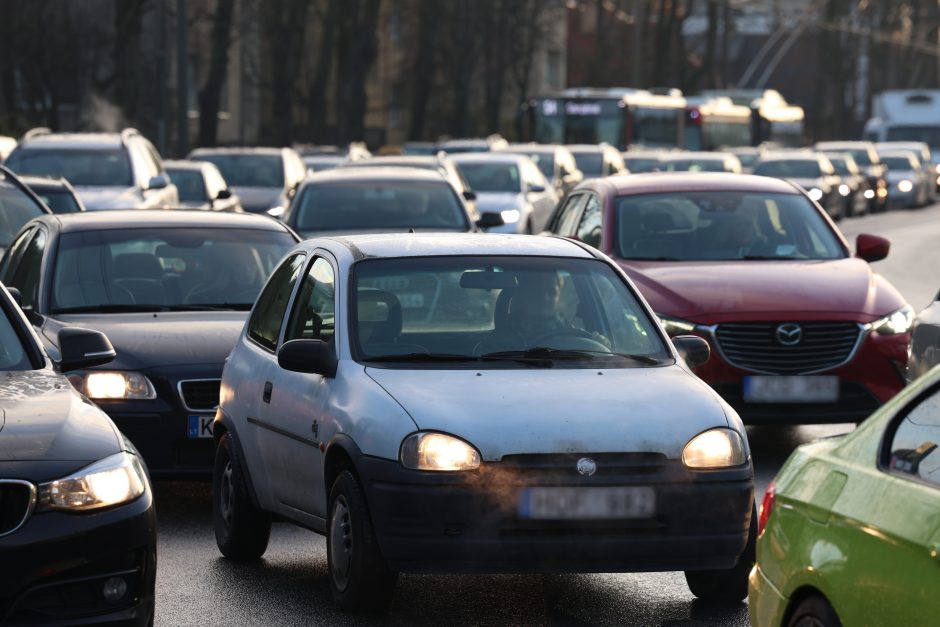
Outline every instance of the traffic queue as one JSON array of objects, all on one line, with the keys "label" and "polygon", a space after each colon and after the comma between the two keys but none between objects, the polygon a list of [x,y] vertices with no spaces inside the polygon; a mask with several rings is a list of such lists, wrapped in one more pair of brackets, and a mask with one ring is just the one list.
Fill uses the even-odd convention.
[{"label": "traffic queue", "polygon": [[[31,567],[0,572],[0,623],[154,622],[156,522],[151,481],[167,478],[211,479],[214,530],[220,553],[233,560],[259,559],[267,548],[273,520],[286,521],[325,535],[333,600],[347,611],[383,610],[393,597],[399,573],[683,571],[691,594],[709,602],[748,603],[754,625],[929,624],[940,612],[940,451],[940,369],[940,324],[932,307],[918,317],[900,292],[870,266],[890,254],[890,241],[870,233],[848,243],[835,222],[867,213],[930,204],[940,181],[926,143],[829,142],[801,148],[801,114],[769,92],[742,107],[725,94],[690,104],[677,94],[581,92],[534,99],[526,111],[541,143],[509,143],[496,135],[390,148],[373,158],[363,146],[199,149],[186,160],[166,162],[140,133],[27,133],[0,168],[0,445],[0,559]],[[853,433],[798,447],[764,495],[757,495],[745,424],[857,423]],[[588,119],[609,114],[629,120],[626,145],[615,145],[585,130]],[[662,125],[642,124],[665,106],[696,131],[683,146],[663,137]],[[758,141],[735,134],[746,127],[764,131]]]}]

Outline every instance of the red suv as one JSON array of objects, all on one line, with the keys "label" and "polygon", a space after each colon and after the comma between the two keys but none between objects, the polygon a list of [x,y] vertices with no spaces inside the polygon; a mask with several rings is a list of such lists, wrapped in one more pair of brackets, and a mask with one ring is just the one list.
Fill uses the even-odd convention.
[{"label": "red suv", "polygon": [[855,256],[827,214],[794,184],[770,178],[730,174],[681,174],[664,173],[611,177],[583,182],[558,206],[548,228],[554,233],[588,243],[615,259],[641,290],[670,335],[698,334],[710,343],[714,357],[695,372],[718,391],[748,423],[769,422],[817,423],[861,421],[903,387],[914,312],[895,288],[868,265],[887,256],[889,241],[872,235],[858,235]]}]

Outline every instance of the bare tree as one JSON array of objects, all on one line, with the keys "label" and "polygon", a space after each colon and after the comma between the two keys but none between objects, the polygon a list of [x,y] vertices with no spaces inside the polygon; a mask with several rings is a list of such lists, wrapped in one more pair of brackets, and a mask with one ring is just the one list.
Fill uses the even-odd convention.
[{"label": "bare tree", "polygon": [[212,146],[217,143],[218,115],[221,99],[221,93],[228,73],[229,51],[232,41],[231,30],[235,5],[235,0],[218,0],[214,14],[211,39],[211,50],[208,74],[199,95],[200,116],[198,144],[202,146]]}]

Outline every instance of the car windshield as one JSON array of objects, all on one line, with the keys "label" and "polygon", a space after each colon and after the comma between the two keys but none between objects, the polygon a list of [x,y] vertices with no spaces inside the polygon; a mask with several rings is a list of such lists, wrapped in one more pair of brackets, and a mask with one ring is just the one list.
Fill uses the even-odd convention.
[{"label": "car windshield", "polygon": [[555,174],[554,170],[555,166],[554,155],[550,153],[543,153],[531,153],[527,155],[534,162],[546,179],[550,181],[554,178]]},{"label": "car windshield", "polygon": [[0,306],[0,371],[15,371],[30,370],[34,368],[22,340],[16,331],[4,308]]},{"label": "car windshield", "polygon": [[850,154],[859,166],[867,166],[872,165],[873,161],[869,152],[868,149],[851,149],[844,151]]},{"label": "car windshield", "polygon": [[0,173],[0,249],[5,248],[10,245],[16,235],[25,223],[33,218],[44,215],[46,212],[31,198],[19,188],[7,180]]},{"label": "car windshield", "polygon": [[208,198],[203,177],[200,170],[167,168],[167,172],[171,179],[178,189],[180,202],[207,202]]},{"label": "car windshield", "polygon": [[710,159],[677,159],[673,160],[669,160],[664,163],[664,171],[713,172],[723,172],[725,169],[723,161]]},{"label": "car windshield", "polygon": [[660,364],[671,358],[653,323],[626,282],[606,263],[592,259],[508,256],[456,256],[364,260],[356,264],[353,277],[353,306],[350,311],[354,351],[360,361],[427,363],[449,362],[510,367],[533,365],[627,367]]},{"label": "car windshield", "polygon": [[816,160],[800,159],[802,160],[777,160],[759,163],[754,170],[754,174],[764,176],[783,178],[818,178],[822,173],[819,164]]},{"label": "car windshield", "polygon": [[65,178],[74,186],[106,186],[129,187],[134,184],[129,156],[124,148],[105,149],[21,148],[14,151],[4,164],[18,174],[57,177]]},{"label": "car windshield", "polygon": [[519,169],[515,163],[507,162],[459,162],[458,166],[469,183],[472,190],[479,192],[497,192],[520,193],[522,188]]},{"label": "car windshield", "polygon": [[653,172],[659,170],[662,164],[658,159],[644,158],[625,158],[624,160],[626,166],[631,173],[644,173]]},{"label": "car windshield", "polygon": [[846,159],[835,157],[829,157],[832,164],[836,173],[840,175],[849,175],[854,173],[849,170]]},{"label": "car windshield", "polygon": [[205,153],[191,156],[191,160],[208,161],[217,166],[229,186],[283,188],[285,183],[283,161],[280,155],[262,154]]},{"label": "car windshield", "polygon": [[439,183],[415,181],[368,181],[344,183],[312,184],[305,186],[287,218],[288,225],[302,232],[321,231],[347,231],[388,229],[406,231],[411,228],[447,231],[466,231],[471,228],[466,212],[451,185],[442,179]]},{"label": "car windshield", "polygon": [[735,153],[741,163],[743,167],[750,167],[759,159],[759,154],[755,153],[750,153],[744,152],[742,153]]},{"label": "car windshield", "polygon": [[213,228],[146,228],[67,232],[61,235],[53,272],[52,313],[110,311],[154,311],[180,309],[223,308],[248,310],[275,265],[296,241],[286,232],[217,227]]},{"label": "car windshield", "polygon": [[603,175],[603,153],[599,152],[572,152],[578,168],[585,176],[591,176],[598,177]]},{"label": "car windshield", "polygon": [[915,141],[927,143],[933,151],[940,146],[940,126],[892,126],[887,129],[887,134],[886,139],[889,141]]},{"label": "car windshield", "polygon": [[813,204],[802,195],[756,192],[719,191],[715,192],[674,192],[620,197],[616,202],[615,223],[617,256],[625,259],[646,260],[683,261],[757,259],[834,259],[846,257],[846,251]]},{"label": "car windshield", "polygon": [[900,171],[909,171],[915,169],[909,157],[899,156],[889,156],[882,158],[883,163],[885,163],[889,170]]}]

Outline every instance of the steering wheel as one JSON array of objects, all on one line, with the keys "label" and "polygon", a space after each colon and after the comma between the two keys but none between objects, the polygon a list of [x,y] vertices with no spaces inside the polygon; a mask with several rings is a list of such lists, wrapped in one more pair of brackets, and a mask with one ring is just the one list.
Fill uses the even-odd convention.
[{"label": "steering wheel", "polygon": [[[532,339],[531,343],[536,346],[543,345],[546,341],[550,339],[567,337],[572,339],[579,340],[576,344],[581,343],[588,344],[588,346],[580,346],[585,350],[595,350],[605,352],[611,352],[610,348],[597,340],[592,334],[582,329],[572,328],[564,328],[546,332]],[[560,347],[566,349],[571,347]],[[573,351],[577,348],[571,348]]]}]

